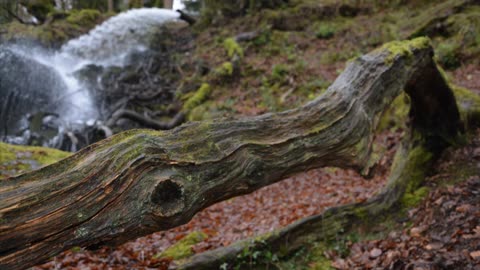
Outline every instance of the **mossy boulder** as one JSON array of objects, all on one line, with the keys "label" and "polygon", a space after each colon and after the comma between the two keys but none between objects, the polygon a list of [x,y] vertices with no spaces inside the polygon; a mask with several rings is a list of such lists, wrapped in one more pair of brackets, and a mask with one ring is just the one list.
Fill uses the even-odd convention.
[{"label": "mossy boulder", "polygon": [[91,9],[85,9],[83,10],[75,10],[70,13],[70,14],[66,19],[67,22],[74,25],[84,26],[87,25],[92,25],[96,24],[101,17],[101,13],[97,10]]},{"label": "mossy boulder", "polygon": [[31,0],[29,1],[25,1],[25,5],[30,14],[31,14],[40,21],[45,21],[47,17],[47,16],[50,12],[54,11],[54,7],[51,0]]},{"label": "mossy boulder", "polygon": [[451,69],[459,67],[462,61],[477,58],[480,54],[480,7],[472,7],[467,9],[463,12],[449,17],[445,22],[445,38],[437,38],[438,45],[436,48],[438,61],[447,69]]},{"label": "mossy boulder", "polygon": [[480,6],[471,3],[475,1],[459,0],[451,0],[429,6],[426,10],[413,17],[410,17],[399,22],[399,28],[403,37],[409,37],[428,36],[433,39],[437,54],[437,60],[444,68],[451,69],[458,68],[463,61],[474,59],[480,55]]},{"label": "mossy boulder", "polygon": [[45,47],[57,48],[69,40],[77,37],[86,33],[113,14],[102,14],[97,10],[87,10],[75,10],[68,12],[51,10],[48,14],[44,24],[36,26],[23,24],[16,21],[11,22],[2,26],[2,34],[1,39],[6,43],[11,42],[15,43],[21,41],[21,42],[25,41],[28,43],[39,43]]}]

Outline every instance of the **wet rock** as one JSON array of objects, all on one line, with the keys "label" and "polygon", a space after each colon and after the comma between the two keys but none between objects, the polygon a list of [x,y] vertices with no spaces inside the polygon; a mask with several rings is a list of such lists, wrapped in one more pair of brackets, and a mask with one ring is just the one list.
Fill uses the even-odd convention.
[{"label": "wet rock", "polygon": [[58,113],[58,106],[55,106],[55,102],[66,87],[61,77],[56,71],[49,67],[4,47],[0,47],[0,136],[4,137],[8,135],[18,135],[26,126],[27,115],[33,115],[39,112],[52,113]]}]

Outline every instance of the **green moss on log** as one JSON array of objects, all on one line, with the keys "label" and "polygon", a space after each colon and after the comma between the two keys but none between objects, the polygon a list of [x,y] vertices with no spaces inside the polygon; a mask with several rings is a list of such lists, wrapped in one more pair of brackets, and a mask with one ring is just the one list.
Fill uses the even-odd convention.
[{"label": "green moss on log", "polygon": [[[402,168],[401,172],[400,170],[401,175],[395,176],[392,179],[400,180],[407,183],[394,182],[389,184],[392,187],[399,186],[403,186],[404,191],[400,200],[400,204],[404,207],[409,208],[418,204],[428,193],[428,188],[422,186],[424,180],[426,176],[426,172],[425,168],[428,168],[434,158],[434,154],[424,146],[420,145],[414,147],[406,153],[401,152],[397,152],[392,165],[392,171],[396,171],[396,168]],[[416,141],[415,137],[420,137],[422,136],[419,134],[414,135],[412,140]]]},{"label": "green moss on log", "polygon": [[401,56],[407,56],[407,58],[413,57],[413,50],[418,49],[426,48],[431,46],[431,42],[429,38],[425,37],[421,37],[410,40],[402,41],[393,41],[385,44],[378,50],[382,51],[386,51],[390,54],[385,58],[385,62],[389,64],[393,63],[395,58]]},{"label": "green moss on log", "polygon": [[387,110],[386,109],[379,121],[377,128],[378,131],[381,131],[390,129],[395,130],[399,128],[406,128],[406,123],[405,119],[407,119],[410,105],[410,99],[408,95],[403,93],[396,98],[394,100]]},{"label": "green moss on log", "polygon": [[[480,126],[480,96],[470,90],[451,83],[446,72],[439,67],[439,70],[443,77],[449,84],[455,97],[462,121],[466,126],[466,130],[470,130],[472,126]],[[384,113],[380,119],[377,127],[379,131],[390,129],[406,128],[405,124],[405,120],[408,115],[410,104],[410,98],[404,93],[402,93],[394,100],[390,106]]]}]

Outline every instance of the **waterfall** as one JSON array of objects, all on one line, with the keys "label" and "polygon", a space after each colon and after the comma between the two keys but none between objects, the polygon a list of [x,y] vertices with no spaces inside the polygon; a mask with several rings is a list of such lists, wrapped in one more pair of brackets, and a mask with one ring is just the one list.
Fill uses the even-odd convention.
[{"label": "waterfall", "polygon": [[89,61],[104,65],[122,65],[126,55],[136,50],[141,51],[147,49],[149,38],[156,30],[156,28],[168,21],[176,20],[180,15],[176,12],[171,10],[155,8],[142,8],[130,10],[113,17],[95,28],[86,35],[70,41],[61,48],[60,54],[64,57],[65,55],[70,57],[73,56]]},{"label": "waterfall", "polygon": [[[26,59],[31,62],[37,63],[34,69],[30,69],[27,73],[40,73],[41,69],[47,70],[53,77],[60,81],[55,85],[61,85],[62,93],[53,90],[50,94],[51,100],[47,107],[43,106],[37,108],[29,105],[22,111],[22,115],[30,115],[40,112],[52,113],[58,116],[67,126],[79,122],[89,122],[98,119],[99,115],[95,103],[90,94],[90,90],[75,77],[74,73],[89,64],[100,66],[123,66],[128,55],[133,52],[147,50],[150,42],[149,38],[156,32],[161,25],[168,21],[173,21],[180,17],[178,13],[171,10],[152,8],[144,8],[130,10],[113,17],[96,27],[86,34],[68,42],[57,51],[53,52],[31,46],[11,45],[7,47],[0,47],[0,56],[2,49],[12,52],[20,59]],[[18,97],[27,97],[31,99],[36,95],[30,91],[40,91],[38,87],[31,87],[32,84],[22,84],[22,76],[36,77],[31,74],[16,74],[16,70],[5,67],[0,70],[0,104],[8,104],[14,95],[17,99],[15,103],[21,102]],[[2,86],[2,76],[17,76],[18,85],[15,89]],[[19,112],[8,112],[1,109],[0,118]],[[4,139],[7,132],[0,127],[0,136],[3,132]],[[6,140],[12,142],[19,142],[19,139]],[[18,129],[15,134],[7,134],[13,136],[18,136]],[[19,107],[2,105],[6,108]],[[47,93],[41,93],[44,98]]]}]

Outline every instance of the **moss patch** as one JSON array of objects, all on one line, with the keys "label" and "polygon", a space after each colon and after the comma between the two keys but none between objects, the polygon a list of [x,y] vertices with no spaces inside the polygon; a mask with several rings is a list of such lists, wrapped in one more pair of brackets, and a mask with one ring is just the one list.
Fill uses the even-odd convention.
[{"label": "moss patch", "polygon": [[3,25],[1,30],[5,32],[1,37],[4,41],[16,41],[18,40],[37,41],[47,47],[57,47],[59,46],[68,40],[79,36],[86,33],[98,24],[113,14],[102,14],[97,10],[75,10],[68,12],[52,11],[48,14],[44,24],[37,26],[27,25],[14,21],[10,23]]},{"label": "moss patch", "polygon": [[203,83],[197,91],[191,96],[187,99],[183,106],[183,110],[188,113],[193,109],[203,103],[208,97],[211,92],[211,88],[209,84],[205,83]]},{"label": "moss patch", "polygon": [[199,231],[196,231],[189,234],[167,249],[165,251],[154,256],[154,258],[170,258],[176,260],[183,259],[193,255],[192,247],[196,244],[201,242],[205,240],[208,236],[204,233]]},{"label": "moss patch", "polygon": [[71,24],[80,25],[86,25],[93,24],[101,17],[101,13],[97,10],[89,9],[83,9],[85,10],[75,11],[71,12],[71,13],[66,19],[67,22]]},{"label": "moss patch", "polygon": [[226,51],[229,58],[233,58],[235,56],[242,58],[244,54],[242,47],[232,38],[226,38],[224,42],[224,47]]},{"label": "moss patch", "polygon": [[406,119],[407,119],[410,106],[410,99],[408,95],[403,91],[398,97],[396,97],[389,107],[384,112],[381,117],[377,126],[378,131],[390,130],[394,131],[400,128],[406,128]]},{"label": "moss patch", "polygon": [[216,67],[215,71],[220,77],[231,77],[233,74],[233,65],[231,62],[227,61],[228,62],[225,62],[217,68]]},{"label": "moss patch", "polygon": [[0,142],[0,179],[29,171],[44,166],[54,163],[71,155],[71,153],[61,151],[56,149],[52,149],[43,147],[31,146],[11,145]]},{"label": "moss patch", "polygon": [[386,63],[391,64],[396,57],[403,56],[410,58],[413,54],[412,50],[417,49],[425,48],[431,46],[431,42],[429,38],[424,37],[421,37],[410,40],[402,41],[393,41],[385,44],[379,49],[382,51],[387,51],[389,54],[386,59]]},{"label": "moss patch", "polygon": [[329,39],[333,37],[336,31],[336,30],[333,25],[324,23],[319,25],[315,32],[315,36],[320,39]]},{"label": "moss patch", "polygon": [[309,253],[309,260],[311,261],[309,265],[309,270],[329,270],[334,269],[331,265],[331,261],[325,257],[324,252],[328,250],[325,246],[319,243],[315,244],[314,244]]},{"label": "moss patch", "polygon": [[421,187],[412,192],[409,192],[405,193],[401,200],[401,203],[403,207],[407,208],[411,208],[416,206],[428,195],[429,191],[430,191],[428,187]]}]

